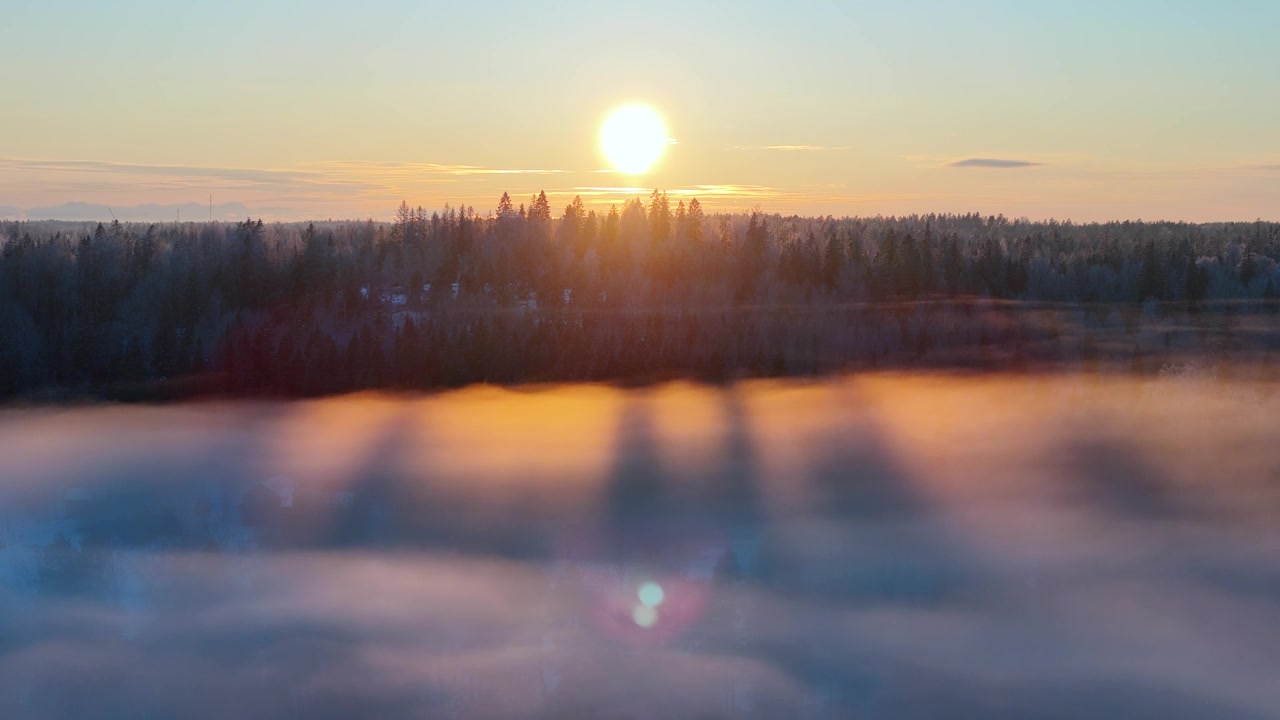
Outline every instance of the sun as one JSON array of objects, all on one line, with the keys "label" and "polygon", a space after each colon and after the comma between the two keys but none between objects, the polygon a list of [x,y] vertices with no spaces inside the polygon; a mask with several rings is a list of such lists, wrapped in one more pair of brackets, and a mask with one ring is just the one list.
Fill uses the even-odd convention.
[{"label": "sun", "polygon": [[629,174],[642,174],[649,170],[660,157],[669,142],[662,119],[654,110],[642,105],[630,105],[611,112],[601,128],[600,139],[601,149],[619,171]]}]

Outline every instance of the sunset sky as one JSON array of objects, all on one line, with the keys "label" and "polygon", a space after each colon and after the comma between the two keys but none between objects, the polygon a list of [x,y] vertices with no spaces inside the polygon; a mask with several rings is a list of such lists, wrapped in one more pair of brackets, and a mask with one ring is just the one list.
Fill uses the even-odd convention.
[{"label": "sunset sky", "polygon": [[[519,202],[545,188],[558,212],[576,193],[597,207],[656,188],[701,198],[711,211],[759,208],[782,213],[860,215],[974,211],[1035,218],[1225,220],[1280,219],[1280,4],[1270,0],[1079,0],[1072,2],[909,0],[606,2],[235,0],[195,3],[166,0],[0,0],[6,31],[0,45],[0,218],[68,215],[67,202],[109,206],[123,218],[173,219],[172,204],[213,202],[217,211],[280,219],[390,217],[401,200],[431,208],[464,203],[488,213],[505,189]],[[632,101],[659,111],[673,142],[653,170],[637,177],[612,170],[596,139],[608,112]]]}]

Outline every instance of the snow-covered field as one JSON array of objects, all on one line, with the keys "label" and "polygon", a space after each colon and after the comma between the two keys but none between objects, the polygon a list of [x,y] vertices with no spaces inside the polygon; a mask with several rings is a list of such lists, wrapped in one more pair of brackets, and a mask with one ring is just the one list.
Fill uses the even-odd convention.
[{"label": "snow-covered field", "polygon": [[748,384],[729,389],[677,385],[648,390],[572,387],[517,391],[478,389],[425,398],[358,396],[297,403],[17,409],[0,412],[0,718],[632,718],[1270,718],[1280,714],[1280,402],[1276,386],[1220,381],[1209,368],[1189,365],[1150,378],[862,376],[815,384]]}]

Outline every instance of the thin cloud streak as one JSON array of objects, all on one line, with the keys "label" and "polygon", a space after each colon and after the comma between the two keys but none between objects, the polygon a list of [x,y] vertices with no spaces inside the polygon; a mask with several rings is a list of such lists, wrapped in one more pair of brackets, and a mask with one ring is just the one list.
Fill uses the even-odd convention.
[{"label": "thin cloud streak", "polygon": [[0,204],[15,207],[4,215],[24,215],[23,210],[61,210],[71,201],[92,201],[96,205],[131,206],[139,200],[152,199],[147,205],[179,205],[210,193],[221,199],[243,201],[253,207],[295,205],[292,216],[338,213],[363,215],[383,205],[391,209],[403,198],[415,204],[434,204],[449,199],[496,197],[502,189],[523,192],[525,187],[487,189],[495,177],[537,177],[563,174],[565,170],[484,167],[480,166],[413,162],[333,161],[309,162],[286,168],[260,168],[146,164],[103,161],[59,160],[0,157]]},{"label": "thin cloud streak", "polygon": [[738,150],[755,151],[784,151],[807,152],[832,151],[843,151],[850,150],[851,146],[824,146],[799,144],[797,145],[780,145],[758,146],[736,146],[732,149]]},{"label": "thin cloud streak", "polygon": [[294,169],[268,169],[178,165],[156,165],[94,161],[45,160],[16,158],[0,158],[0,169],[16,172],[50,172],[115,174],[212,178],[265,182],[285,178],[295,179],[306,178],[321,180],[325,178],[323,173]]},{"label": "thin cloud streak", "polygon": [[0,158],[0,173],[12,182],[0,181],[0,187],[11,187],[16,190],[44,189],[48,191],[102,188],[108,178],[116,178],[130,189],[148,191],[193,188],[216,190],[256,190],[270,192],[305,192],[326,191],[358,195],[402,192],[407,185],[429,185],[449,183],[473,176],[506,175],[549,175],[567,172],[560,170],[489,168],[474,166],[425,163],[329,162],[308,163],[296,168],[205,167],[182,165],[155,165],[93,161],[77,161]]},{"label": "thin cloud streak", "polygon": [[[845,187],[837,185],[814,185],[788,190],[764,186],[744,185],[695,185],[665,190],[669,197],[677,199],[696,197],[706,204],[710,212],[741,212],[759,209],[768,214],[842,214],[841,208],[857,212],[856,208],[878,205],[881,212],[914,212],[913,208],[902,207],[902,203],[912,203],[942,199],[943,195],[922,193],[876,193],[860,194],[840,192]],[[555,198],[579,195],[590,205],[601,206],[636,199],[646,202],[652,192],[651,188],[588,186],[554,190]],[[768,208],[759,206],[761,200],[768,202]],[[548,190],[548,195],[552,196],[553,190]]]},{"label": "thin cloud streak", "polygon": [[[781,194],[775,189],[770,187],[751,185],[716,185],[693,185],[688,187],[667,189],[663,190],[669,197],[776,197]],[[596,197],[607,196],[648,196],[653,189],[634,187],[585,186],[572,188],[572,192],[580,195]]]},{"label": "thin cloud streak", "polygon": [[100,190],[106,187],[136,191],[155,191],[193,189],[223,191],[309,192],[358,193],[377,188],[376,184],[352,174],[343,175],[303,169],[272,169],[151,165],[94,161],[61,161],[0,158],[0,175],[9,181],[0,181],[0,187],[27,191],[39,189],[49,193],[73,190]]},{"label": "thin cloud streak", "polygon": [[1043,166],[1045,163],[1017,160],[993,158],[968,158],[947,163],[947,167],[961,168],[1013,169]]},{"label": "thin cloud streak", "polygon": [[453,165],[417,162],[379,161],[325,161],[314,163],[308,163],[308,166],[328,168],[332,170],[376,170],[381,173],[392,172],[417,175],[436,175],[459,176],[482,175],[546,175],[563,174],[571,171],[560,169],[520,169],[490,168],[466,165]]}]

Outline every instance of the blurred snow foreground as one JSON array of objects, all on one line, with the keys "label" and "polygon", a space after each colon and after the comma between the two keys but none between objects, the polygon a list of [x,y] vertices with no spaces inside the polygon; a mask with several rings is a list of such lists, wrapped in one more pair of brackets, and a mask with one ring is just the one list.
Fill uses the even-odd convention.
[{"label": "blurred snow foreground", "polygon": [[480,388],[429,397],[352,396],[305,402],[9,410],[0,414],[0,718],[390,718],[1065,717],[1264,718],[1280,714],[1280,522],[1280,398],[1267,383],[1231,381],[1194,362],[1150,377],[872,375],[807,384],[675,385],[643,391],[577,386],[515,391]]}]

